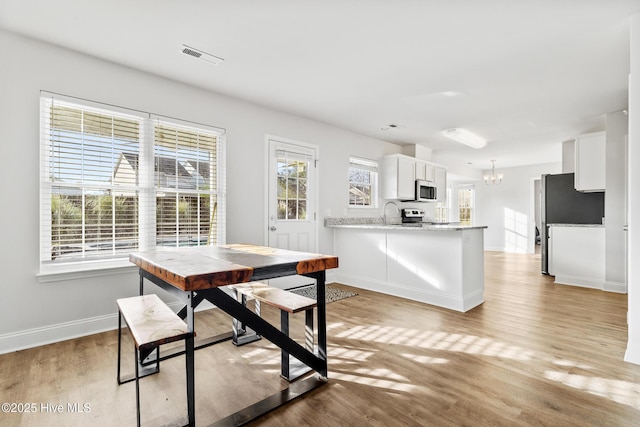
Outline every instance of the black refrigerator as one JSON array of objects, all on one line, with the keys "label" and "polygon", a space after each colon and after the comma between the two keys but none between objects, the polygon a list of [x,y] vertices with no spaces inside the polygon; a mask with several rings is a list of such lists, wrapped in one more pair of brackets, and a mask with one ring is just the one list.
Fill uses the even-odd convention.
[{"label": "black refrigerator", "polygon": [[548,224],[601,224],[604,216],[604,192],[591,192],[587,193],[576,191],[574,187],[574,172],[564,174],[547,174],[541,176],[541,228],[540,233],[541,255],[541,269],[543,274],[548,274],[548,247],[549,241]]}]

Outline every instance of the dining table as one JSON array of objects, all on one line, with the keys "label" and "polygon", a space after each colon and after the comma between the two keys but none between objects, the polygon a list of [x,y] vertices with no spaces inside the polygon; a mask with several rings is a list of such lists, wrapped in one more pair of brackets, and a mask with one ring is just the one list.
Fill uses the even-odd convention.
[{"label": "dining table", "polygon": [[[265,338],[319,374],[289,384],[287,388],[263,399],[211,424],[215,426],[235,426],[244,424],[324,384],[328,380],[327,361],[326,304],[325,292],[326,270],[338,267],[338,258],[335,256],[289,250],[250,244],[228,244],[191,247],[158,247],[153,249],[130,253],[129,260],[138,267],[140,276],[139,293],[143,295],[145,280],[157,285],[185,304],[178,313],[185,321],[190,333],[185,344],[187,405],[188,426],[195,426],[195,349],[227,341],[231,333],[213,337],[196,346],[194,322],[196,307],[205,300],[226,313],[235,321],[245,325],[254,333]],[[310,350],[301,345],[238,300],[226,287],[231,285],[271,279],[299,274],[315,280],[317,287],[317,350]]]}]

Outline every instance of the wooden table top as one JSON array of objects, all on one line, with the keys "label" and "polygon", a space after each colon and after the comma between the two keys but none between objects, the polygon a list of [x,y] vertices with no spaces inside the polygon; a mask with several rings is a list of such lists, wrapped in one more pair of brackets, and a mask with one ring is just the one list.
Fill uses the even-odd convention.
[{"label": "wooden table top", "polygon": [[129,260],[140,268],[178,288],[187,291],[192,291],[248,282],[270,276],[275,277],[291,274],[307,274],[338,267],[338,257],[246,244],[233,244],[227,245],[174,248],[158,248],[154,250],[130,253]]}]

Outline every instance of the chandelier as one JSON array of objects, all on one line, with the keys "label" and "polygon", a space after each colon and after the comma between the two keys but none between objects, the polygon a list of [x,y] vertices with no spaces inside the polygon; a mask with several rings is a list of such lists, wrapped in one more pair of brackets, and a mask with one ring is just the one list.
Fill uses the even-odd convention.
[{"label": "chandelier", "polygon": [[501,183],[502,181],[503,175],[501,174],[496,174],[495,169],[495,160],[491,160],[492,164],[492,168],[491,173],[490,175],[484,175],[484,181],[486,185],[496,185]]}]

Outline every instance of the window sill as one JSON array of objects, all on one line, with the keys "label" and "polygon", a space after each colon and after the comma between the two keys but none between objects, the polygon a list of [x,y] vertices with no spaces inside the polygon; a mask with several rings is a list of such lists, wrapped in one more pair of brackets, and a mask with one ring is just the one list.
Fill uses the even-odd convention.
[{"label": "window sill", "polygon": [[53,265],[41,266],[40,272],[36,276],[40,283],[56,282],[102,276],[106,276],[132,272],[136,271],[137,267],[131,263],[128,259],[117,259],[119,260],[96,261],[58,265]]}]

